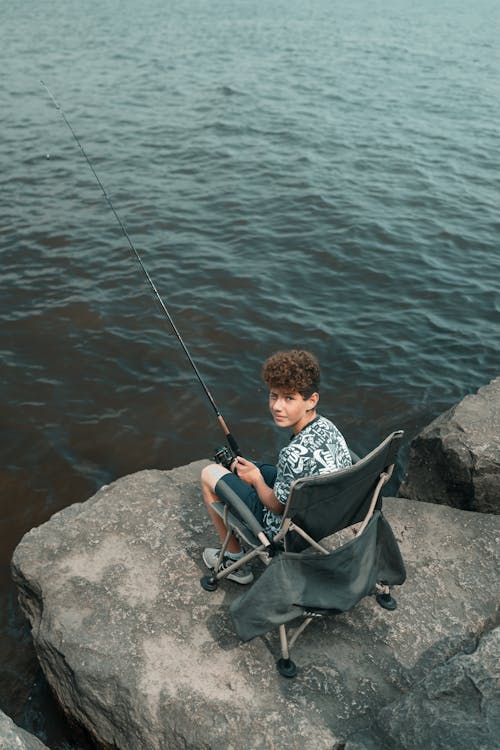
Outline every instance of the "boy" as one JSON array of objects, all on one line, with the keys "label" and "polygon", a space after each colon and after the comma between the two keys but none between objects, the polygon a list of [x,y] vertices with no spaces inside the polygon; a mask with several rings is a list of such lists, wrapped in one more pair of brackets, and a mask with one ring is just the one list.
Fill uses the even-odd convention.
[{"label": "boy", "polygon": [[[219,501],[218,488],[222,482],[228,484],[246,504],[271,538],[280,529],[281,519],[292,482],[300,477],[328,473],[351,465],[351,457],[344,438],[338,429],[327,419],[317,414],[316,408],[319,400],[320,367],[317,360],[311,353],[301,350],[279,351],[267,359],[263,367],[262,376],[269,389],[269,408],[277,426],[292,429],[291,442],[280,451],[277,467],[252,462],[240,456],[236,457],[229,470],[218,464],[211,464],[202,470],[201,479],[203,495],[210,516],[221,539],[226,537],[227,531],[223,521],[211,507],[211,503]],[[239,542],[233,535],[229,542],[222,565],[229,565],[243,555]],[[228,575],[228,579],[243,584],[249,583],[254,579],[250,569],[243,566]],[[206,548],[203,553],[203,559],[208,568],[215,568],[220,549]]]}]

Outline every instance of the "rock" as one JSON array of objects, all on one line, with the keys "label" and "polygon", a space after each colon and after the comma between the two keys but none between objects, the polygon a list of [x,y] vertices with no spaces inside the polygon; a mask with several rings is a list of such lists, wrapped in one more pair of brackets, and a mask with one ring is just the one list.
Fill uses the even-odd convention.
[{"label": "rock", "polygon": [[479,640],[479,645],[469,654],[459,654],[434,669],[402,699],[382,709],[370,731],[360,732],[348,739],[344,750],[377,750],[395,747],[399,750],[413,750],[420,748],[427,750],[444,750],[460,748],[471,750],[500,750],[500,674],[499,663],[500,641],[500,629],[498,627]]},{"label": "rock", "polygon": [[403,700],[437,669],[470,652],[492,627],[499,596],[494,586],[500,521],[497,516],[465,512],[438,505],[388,498],[383,507],[400,543],[409,579],[395,594],[400,606],[394,613],[380,608],[372,597],[364,599],[351,612],[313,622],[296,643],[292,652],[300,672],[293,681],[279,677],[273,661],[280,654],[277,632],[244,644],[235,635],[227,608],[241,588],[227,580],[212,594],[200,588],[202,547],[214,544],[215,535],[202,505],[198,479],[204,461],[169,471],[145,471],[120,479],[83,503],[70,506],[24,536],[14,554],[12,566],[22,608],[31,623],[34,643],[44,672],[65,711],[92,734],[102,748],[137,750],[265,748],[296,750],[306,747],[331,750],[351,741],[351,747],[368,748],[383,729],[376,721],[383,708],[394,707],[386,722],[397,737],[396,708],[400,704],[407,721],[415,721],[416,750],[428,746],[418,741],[418,715],[405,714]]},{"label": "rock", "polygon": [[0,711],[0,750],[48,750],[47,746],[45,745],[33,735],[18,727],[10,718]]},{"label": "rock", "polygon": [[436,668],[401,701],[382,710],[378,720],[397,747],[403,750],[419,747],[435,750],[446,748],[470,748],[486,750],[500,750],[500,627],[480,639],[478,647],[471,653],[457,655]]},{"label": "rock", "polygon": [[409,460],[405,478],[399,490],[400,496],[418,500],[441,503],[467,510],[489,513],[500,513],[500,376],[472,395],[468,395],[459,403],[428,425],[411,443]]}]

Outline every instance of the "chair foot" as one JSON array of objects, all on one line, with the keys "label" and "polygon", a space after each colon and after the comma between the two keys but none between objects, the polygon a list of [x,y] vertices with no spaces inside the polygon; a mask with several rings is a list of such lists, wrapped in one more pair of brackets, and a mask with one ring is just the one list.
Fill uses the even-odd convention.
[{"label": "chair foot", "polygon": [[216,577],[212,575],[205,575],[200,579],[200,583],[203,589],[211,592],[216,590],[218,586],[218,582]]},{"label": "chair foot", "polygon": [[288,678],[294,678],[297,674],[297,668],[294,662],[290,659],[279,658],[276,663],[277,669],[281,676]]},{"label": "chair foot", "polygon": [[397,601],[392,597],[390,593],[376,593],[376,600],[379,605],[385,609],[390,611],[394,611],[397,607]]}]

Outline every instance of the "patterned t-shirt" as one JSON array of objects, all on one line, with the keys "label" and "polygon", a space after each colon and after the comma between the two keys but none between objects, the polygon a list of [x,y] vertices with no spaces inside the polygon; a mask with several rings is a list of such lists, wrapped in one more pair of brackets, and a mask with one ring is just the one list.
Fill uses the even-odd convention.
[{"label": "patterned t-shirt", "polygon": [[[277,474],[273,490],[277,498],[281,503],[286,504],[292,482],[301,477],[318,475],[332,472],[338,469],[350,466],[352,462],[346,442],[340,431],[330,420],[319,415],[297,434],[293,436],[289,444],[280,451],[277,468]],[[281,525],[282,517],[265,508],[263,516],[263,526],[271,533],[277,533]]]}]

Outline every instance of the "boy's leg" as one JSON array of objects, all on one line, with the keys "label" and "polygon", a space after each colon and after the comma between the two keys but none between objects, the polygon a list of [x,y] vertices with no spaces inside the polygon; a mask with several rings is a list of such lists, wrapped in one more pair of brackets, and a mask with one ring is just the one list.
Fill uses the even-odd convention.
[{"label": "boy's leg", "polygon": [[[220,501],[215,492],[215,487],[218,481],[226,475],[230,475],[231,472],[218,464],[211,464],[203,469],[201,475],[201,481],[203,497],[209,514],[212,521],[222,542],[224,541],[227,535],[227,529],[222,519],[211,507],[212,503]],[[241,546],[233,534],[229,541],[226,551],[231,554],[237,554],[241,553]]]}]

